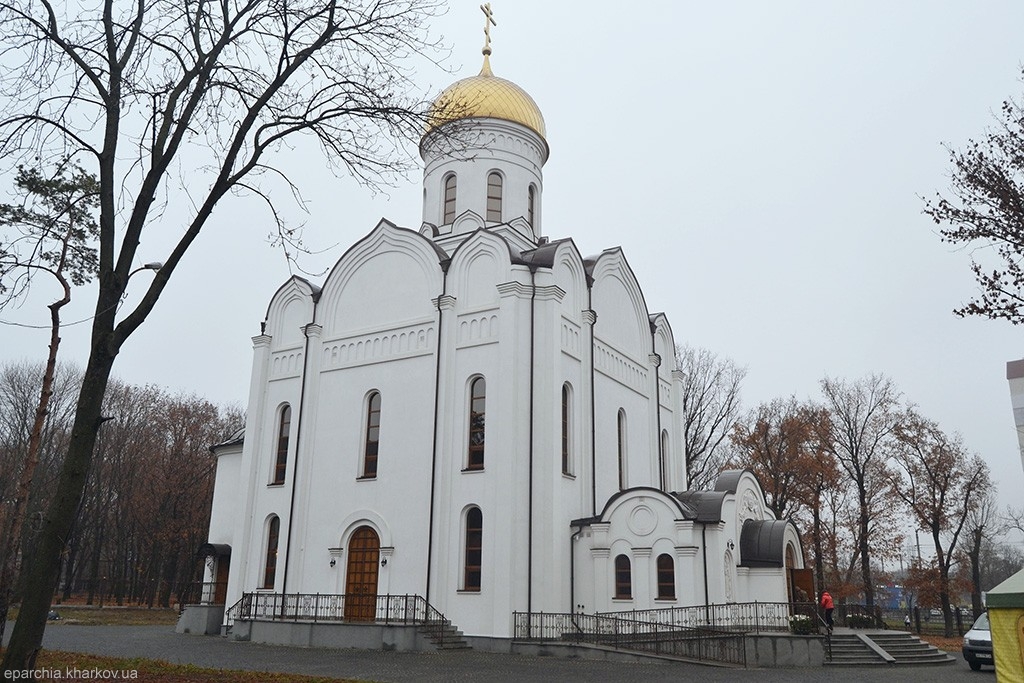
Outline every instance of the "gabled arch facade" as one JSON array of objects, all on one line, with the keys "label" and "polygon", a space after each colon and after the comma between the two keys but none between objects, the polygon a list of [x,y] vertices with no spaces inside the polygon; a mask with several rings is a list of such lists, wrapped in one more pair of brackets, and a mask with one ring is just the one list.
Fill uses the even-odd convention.
[{"label": "gabled arch facade", "polygon": [[[404,323],[415,323],[434,316],[434,308],[430,300],[440,291],[443,274],[439,263],[444,257],[429,240],[416,232],[401,228],[382,220],[370,233],[347,251],[328,275],[320,297],[321,321],[325,339],[333,339],[370,329],[400,327]],[[402,278],[395,278],[394,273],[402,273]]]}]

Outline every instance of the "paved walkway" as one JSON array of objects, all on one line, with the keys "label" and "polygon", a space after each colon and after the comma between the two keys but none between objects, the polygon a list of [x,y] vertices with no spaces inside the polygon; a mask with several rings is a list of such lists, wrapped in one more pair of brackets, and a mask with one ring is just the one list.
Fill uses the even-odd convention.
[{"label": "paved walkway", "polygon": [[733,670],[670,662],[624,663],[493,654],[471,651],[421,653],[293,648],[232,641],[220,637],[176,634],[171,626],[81,626],[54,623],[47,628],[43,646],[51,649],[123,657],[138,657],[224,669],[272,671],[385,682],[421,681],[426,683],[456,681],[506,682],[577,681],[639,683],[683,680],[696,683],[747,681],[762,683],[797,683],[820,681],[835,683],[873,683],[877,682],[938,683],[970,681],[994,682],[993,672],[987,668],[981,673],[972,673],[957,652],[958,664],[950,666],[904,667]]}]

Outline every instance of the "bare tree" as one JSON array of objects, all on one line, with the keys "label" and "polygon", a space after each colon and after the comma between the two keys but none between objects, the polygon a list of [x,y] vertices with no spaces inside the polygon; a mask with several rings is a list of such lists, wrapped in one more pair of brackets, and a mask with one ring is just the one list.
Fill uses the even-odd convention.
[{"label": "bare tree", "polygon": [[968,514],[965,530],[968,535],[969,546],[965,550],[970,563],[972,609],[974,618],[979,617],[984,608],[982,601],[982,567],[981,554],[983,546],[986,541],[990,542],[1005,530],[1005,520],[1000,517],[994,488],[988,488],[980,493],[976,504]]},{"label": "bare tree", "polygon": [[[102,416],[102,401],[117,353],[150,314],[183,257],[209,221],[216,204],[231,193],[248,193],[264,200],[277,221],[271,186],[274,179],[293,189],[285,175],[271,164],[273,153],[302,134],[321,144],[328,164],[369,184],[396,168],[396,148],[423,131],[426,105],[409,100],[408,57],[432,50],[422,26],[442,3],[429,0],[385,0],[344,3],[331,0],[295,0],[285,3],[245,0],[235,3],[197,3],[163,0],[130,3],[106,0],[94,6],[64,5],[45,0],[0,0],[0,50],[6,66],[0,77],[0,159],[73,158],[99,178],[98,284],[89,352],[67,454],[58,485],[43,521],[19,617],[3,661],[3,671],[32,669],[42,639],[50,598],[57,583],[61,555],[82,497]],[[119,311],[146,230],[164,218],[160,202],[174,196],[176,208],[188,212],[182,232],[136,305]],[[281,221],[275,222],[282,238],[292,235]],[[188,177],[188,187],[176,195],[181,177]]]},{"label": "bare tree", "polygon": [[933,218],[936,224],[949,226],[939,230],[943,241],[971,249],[985,261],[972,260],[972,269],[982,294],[954,313],[958,315],[979,315],[995,319],[1005,319],[1015,324],[1024,323],[1024,267],[1020,258],[1024,255],[1024,108],[1019,101],[1008,99],[1003,104],[994,129],[987,131],[980,141],[969,141],[964,150],[949,149],[951,172],[950,198],[937,194],[934,200],[926,200],[924,212]]},{"label": "bare tree", "polygon": [[725,461],[722,447],[729,435],[740,412],[740,388],[747,369],[737,366],[731,359],[721,358],[709,350],[683,345],[676,348],[677,364],[684,375],[682,397],[682,426],[688,489],[710,488]]},{"label": "bare tree", "polygon": [[950,605],[950,578],[958,542],[972,512],[976,508],[983,493],[990,488],[988,466],[977,456],[970,457],[959,438],[950,438],[933,422],[909,410],[895,429],[894,459],[901,471],[893,480],[893,489],[909,508],[916,523],[930,533],[934,545],[939,597],[944,617],[946,638],[953,636],[953,615]]},{"label": "bare tree", "polygon": [[901,394],[891,380],[879,375],[872,375],[853,382],[826,378],[820,382],[825,406],[830,419],[823,423],[822,443],[826,444],[855,489],[850,494],[856,494],[857,524],[857,541],[865,603],[869,609],[874,609],[874,586],[871,566],[872,548],[874,541],[872,499],[877,497],[888,477],[885,461],[887,457],[886,451],[899,420]]},{"label": "bare tree", "polygon": [[1015,529],[1024,534],[1024,508],[1019,509],[1008,506],[1006,511],[1005,518],[1006,525],[1010,528]]},{"label": "bare tree", "polygon": [[981,555],[982,569],[982,591],[990,590],[1024,568],[1024,552],[1014,544],[1006,543],[990,543],[986,542],[983,546]]},{"label": "bare tree", "polygon": [[816,578],[820,589],[827,588],[834,598],[844,602],[848,596],[855,593],[857,584],[856,578],[860,547],[859,536],[858,511],[842,486],[823,488],[820,510],[821,530],[821,551],[816,553],[820,559],[820,564],[816,568]]}]

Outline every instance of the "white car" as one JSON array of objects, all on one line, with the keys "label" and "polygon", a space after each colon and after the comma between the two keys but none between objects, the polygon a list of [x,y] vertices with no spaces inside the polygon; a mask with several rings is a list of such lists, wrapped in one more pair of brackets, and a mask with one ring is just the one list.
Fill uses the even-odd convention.
[{"label": "white car", "polygon": [[975,671],[980,670],[982,665],[994,665],[992,641],[988,616],[986,611],[977,619],[972,627],[964,636],[963,641],[962,652],[971,669]]}]

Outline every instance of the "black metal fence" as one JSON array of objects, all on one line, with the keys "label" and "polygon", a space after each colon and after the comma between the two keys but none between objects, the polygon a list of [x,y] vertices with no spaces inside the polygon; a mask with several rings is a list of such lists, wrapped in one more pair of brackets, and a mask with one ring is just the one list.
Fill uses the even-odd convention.
[{"label": "black metal fence", "polygon": [[245,593],[238,604],[238,610],[232,615],[238,620],[268,620],[330,622],[368,622],[406,624],[421,624],[440,617],[440,613],[433,609],[421,596],[415,595],[277,594],[273,593]]},{"label": "black metal fence", "polygon": [[236,620],[249,621],[301,621],[331,623],[368,623],[418,626],[438,644],[442,644],[449,633],[450,622],[420,595],[308,594],[244,593],[242,598],[225,612],[225,624],[231,628]]},{"label": "black metal fence", "polygon": [[710,628],[721,631],[752,633],[773,632],[818,633],[818,620],[816,616],[816,607],[813,603],[749,602],[678,607],[598,613],[602,616],[615,616],[645,622],[691,628]]},{"label": "black metal fence", "polygon": [[745,634],[710,628],[706,626],[692,627],[633,618],[615,614],[531,613],[513,612],[514,636],[517,640],[597,644],[617,649],[680,657],[701,661],[711,661],[742,666],[746,666]]}]

